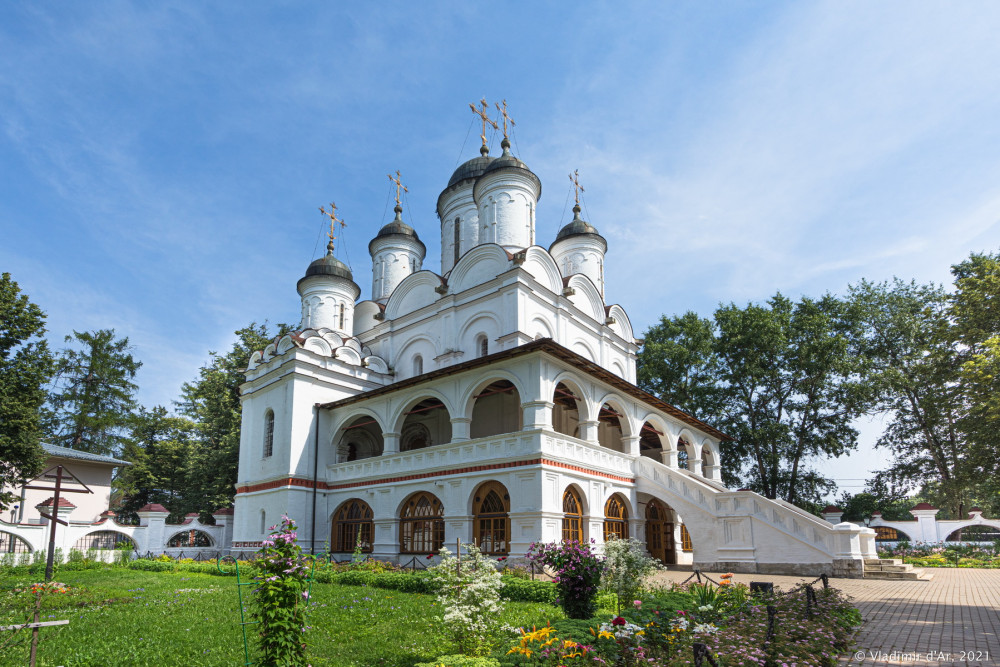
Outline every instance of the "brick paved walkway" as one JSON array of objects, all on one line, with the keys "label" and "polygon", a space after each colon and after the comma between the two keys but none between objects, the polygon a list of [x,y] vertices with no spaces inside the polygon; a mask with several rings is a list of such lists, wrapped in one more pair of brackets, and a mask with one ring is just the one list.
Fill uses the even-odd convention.
[{"label": "brick paved walkway", "polygon": [[[931,582],[911,581],[844,579],[831,579],[830,583],[852,597],[863,616],[864,622],[851,652],[843,657],[842,664],[875,666],[890,665],[920,666],[952,664],[991,667],[1000,666],[1000,569],[928,568],[924,571],[935,574]],[[736,582],[769,581],[784,589],[812,579],[803,577],[735,574]],[[656,580],[680,582],[690,576],[690,572],[672,571],[656,575]],[[709,574],[717,581],[718,574]],[[963,650],[967,657],[963,662]]]}]

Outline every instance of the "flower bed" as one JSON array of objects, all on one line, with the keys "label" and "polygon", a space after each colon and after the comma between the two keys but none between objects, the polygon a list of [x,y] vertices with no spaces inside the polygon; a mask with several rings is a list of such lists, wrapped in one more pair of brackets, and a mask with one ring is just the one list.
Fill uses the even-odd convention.
[{"label": "flower bed", "polygon": [[901,559],[904,563],[922,567],[996,568],[1000,568],[1000,540],[990,545],[975,543],[910,543],[903,541],[890,548],[879,548],[879,558],[894,559]]},{"label": "flower bed", "polygon": [[[830,666],[837,664],[838,654],[850,646],[852,635],[862,620],[858,611],[835,589],[818,589],[812,601],[804,588],[753,597],[745,585],[729,585],[727,576],[720,587],[709,584],[692,584],[646,595],[647,600],[637,600],[619,616],[569,626],[560,624],[521,630],[521,635],[505,654],[494,656],[501,666],[521,667],[540,665],[686,665],[692,663],[696,644],[702,644],[712,656],[727,664]],[[774,609],[773,620],[768,608]]]}]

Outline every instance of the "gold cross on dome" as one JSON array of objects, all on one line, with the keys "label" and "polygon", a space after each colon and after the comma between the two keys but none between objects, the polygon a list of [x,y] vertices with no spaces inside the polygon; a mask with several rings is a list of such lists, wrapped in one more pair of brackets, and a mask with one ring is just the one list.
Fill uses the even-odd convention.
[{"label": "gold cross on dome", "polygon": [[342,220],[336,217],[336,206],[334,202],[330,202],[330,210],[328,211],[322,206],[319,207],[319,212],[330,219],[330,229],[328,236],[330,240],[329,242],[328,249],[332,251],[336,237],[335,234],[335,225],[339,224],[341,228],[346,227],[346,223]]},{"label": "gold cross on dome", "polygon": [[507,108],[506,100],[502,100],[502,104],[496,104],[496,108],[503,118],[503,132],[504,138],[508,138],[508,132],[507,125],[509,121],[511,129],[515,126],[515,123],[508,113]]},{"label": "gold cross on dome", "polygon": [[400,179],[401,175],[399,170],[397,170],[395,179],[390,173],[388,176],[389,180],[394,183],[396,187],[395,202],[397,206],[401,206],[400,193],[400,188],[404,192],[408,193],[408,189],[404,186],[402,184]]},{"label": "gold cross on dome", "polygon": [[486,130],[487,125],[492,126],[494,130],[498,130],[498,124],[493,120],[489,118],[486,112],[488,105],[484,97],[480,102],[482,106],[481,110],[477,108],[474,104],[470,103],[470,107],[474,114],[478,115],[482,121],[482,131],[481,138],[483,146],[487,146]]},{"label": "gold cross on dome", "polygon": [[575,202],[578,206],[580,201],[579,198],[580,193],[585,191],[583,187],[579,184],[578,175],[578,170],[574,170],[573,174],[569,174],[569,178],[573,184],[575,189]]}]

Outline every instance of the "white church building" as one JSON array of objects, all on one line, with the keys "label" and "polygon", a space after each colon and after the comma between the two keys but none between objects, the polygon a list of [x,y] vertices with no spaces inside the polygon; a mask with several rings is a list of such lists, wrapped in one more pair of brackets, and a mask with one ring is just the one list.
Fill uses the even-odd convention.
[{"label": "white church building", "polygon": [[592,539],[599,545],[612,536],[636,537],[661,561],[717,570],[861,576],[864,558],[875,558],[874,530],[847,523],[834,525],[784,502],[726,488],[720,480],[727,436],[635,386],[637,341],[625,310],[606,301],[604,267],[608,243],[595,226],[581,219],[579,208],[546,248],[536,236],[536,206],[542,191],[540,179],[514,154],[505,135],[500,157],[491,156],[486,146],[453,173],[439,196],[441,275],[421,268],[427,248],[403,217],[397,191],[396,217],[371,239],[372,300],[358,301],[362,291],[351,270],[334,256],[332,239],[326,256],[311,263],[297,285],[302,311],[300,327],[253,354],[242,390],[242,428],[232,550],[254,551],[283,513],[298,521],[300,542],[308,549],[349,555],[357,545],[379,559],[403,561],[471,540],[493,556],[522,556],[533,542]]}]

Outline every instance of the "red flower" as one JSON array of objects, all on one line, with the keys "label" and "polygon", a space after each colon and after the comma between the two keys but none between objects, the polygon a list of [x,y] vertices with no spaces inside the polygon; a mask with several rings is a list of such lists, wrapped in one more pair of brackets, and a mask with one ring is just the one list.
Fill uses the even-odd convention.
[{"label": "red flower", "polygon": [[612,620],[612,625],[617,626],[623,626],[626,624],[626,620],[623,617],[619,616]]},{"label": "red flower", "polygon": [[434,554],[428,554],[426,557],[426,559],[430,560],[431,559],[434,557]]}]

